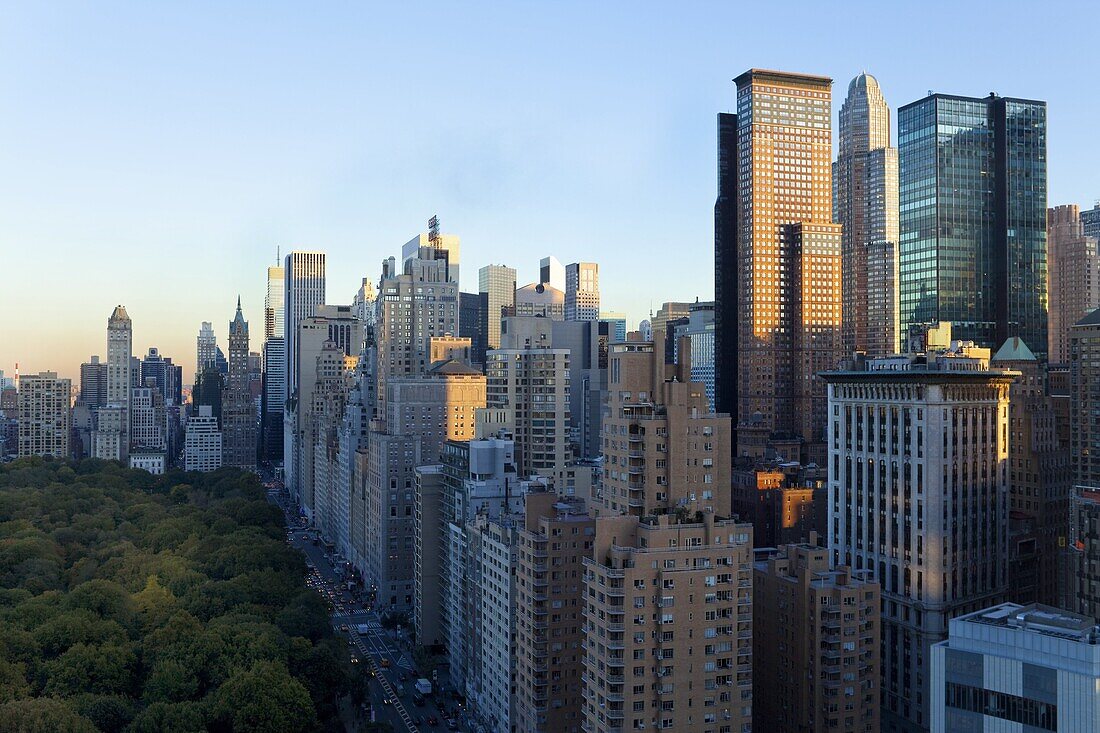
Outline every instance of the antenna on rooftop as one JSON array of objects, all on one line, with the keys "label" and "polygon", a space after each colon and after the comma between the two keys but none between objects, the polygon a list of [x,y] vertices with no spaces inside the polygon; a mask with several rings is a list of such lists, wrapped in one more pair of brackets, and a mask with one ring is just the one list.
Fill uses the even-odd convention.
[{"label": "antenna on rooftop", "polygon": [[433,215],[428,222],[428,238],[430,243],[434,246],[439,242],[440,236],[440,228],[438,215]]}]

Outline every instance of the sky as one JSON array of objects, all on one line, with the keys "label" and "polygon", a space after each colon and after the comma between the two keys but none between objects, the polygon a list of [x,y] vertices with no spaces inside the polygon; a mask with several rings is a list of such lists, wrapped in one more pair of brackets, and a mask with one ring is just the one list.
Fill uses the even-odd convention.
[{"label": "sky", "polygon": [[834,118],[851,78],[862,70],[876,75],[892,111],[933,91],[978,96],[990,93],[1046,100],[1049,105],[1049,202],[1089,205],[1100,196],[1096,33],[1100,10],[1086,3],[1032,2],[636,2],[290,3],[0,2],[0,367],[7,375],[50,370],[75,378],[89,354],[105,354],[106,322],[116,304],[124,304],[134,322],[134,354],[156,345],[192,376],[199,323],[212,320],[222,349],[239,293],[259,351],[266,267],[293,248],[328,252],[328,302],[349,302],[365,276],[377,282],[381,264],[438,214],[444,231],[462,237],[462,289],[476,292],[478,267],[491,262],[516,267],[520,285],[536,279],[539,257],[600,262],[602,308],[627,312],[631,326],[665,301],[713,298],[713,208],[716,190],[716,113],[734,109],[733,77],[753,66],[834,77]]}]

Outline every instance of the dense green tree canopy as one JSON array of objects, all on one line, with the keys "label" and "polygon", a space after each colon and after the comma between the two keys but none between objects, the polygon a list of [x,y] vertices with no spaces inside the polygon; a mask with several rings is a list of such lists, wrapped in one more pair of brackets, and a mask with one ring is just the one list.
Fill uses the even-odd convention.
[{"label": "dense green tree canopy", "polygon": [[0,466],[0,730],[141,733],[156,731],[251,733],[330,730],[336,727],[337,698],[349,689],[349,669],[340,644],[334,642],[324,601],[305,586],[305,560],[286,544],[280,511],[265,500],[264,489],[253,474],[228,468],[211,474],[173,473],[159,477],[95,459],[74,463],[31,458]]}]

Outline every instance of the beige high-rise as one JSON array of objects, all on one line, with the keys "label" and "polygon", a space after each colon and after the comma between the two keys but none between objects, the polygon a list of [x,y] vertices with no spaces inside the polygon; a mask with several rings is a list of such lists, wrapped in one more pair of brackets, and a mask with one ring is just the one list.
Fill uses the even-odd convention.
[{"label": "beige high-rise", "polygon": [[825,391],[817,372],[840,357],[841,295],[840,271],[841,227],[832,223],[832,197],[831,78],[753,69],[737,77],[739,205],[738,212],[739,313],[738,336],[738,420],[745,423],[758,411],[766,428],[778,437],[796,435],[811,443],[822,442]]},{"label": "beige high-rise", "polygon": [[842,341],[846,352],[863,351],[873,356],[887,356],[898,352],[897,264],[896,248],[899,240],[898,197],[898,150],[890,144],[890,111],[876,79],[862,72],[852,80],[839,113],[839,154],[833,166],[833,220],[842,226],[842,256],[844,264],[842,276],[843,310]]},{"label": "beige high-rise", "polygon": [[596,521],[587,514],[584,502],[546,492],[526,494],[524,527],[519,530],[516,571],[515,645],[516,657],[516,730],[520,733],[575,733],[581,729],[584,662],[583,640],[585,623],[583,617],[584,559],[592,557]]},{"label": "beige high-rise", "polygon": [[752,621],[751,526],[717,518],[710,512],[703,512],[698,522],[676,523],[671,515],[643,518],[632,516],[597,519],[593,559],[585,559],[585,618],[584,733],[607,733],[647,729],[666,729],[684,733],[747,733],[752,727]]},{"label": "beige high-rise", "polygon": [[[664,349],[651,342],[634,341],[610,345],[608,412],[603,424],[604,481],[603,500],[605,509],[639,516],[680,511],[690,514],[708,509],[721,517],[730,517],[731,420],[728,415],[711,413],[703,384],[690,381],[690,350],[682,347],[680,365],[666,365]],[[663,331],[654,332],[657,344],[664,344]]]},{"label": "beige high-rise", "polygon": [[1070,355],[1069,340],[1070,328],[1087,315],[1100,306],[1100,261],[1097,238],[1085,235],[1078,204],[1056,206],[1047,210],[1047,271],[1049,300],[1048,355],[1050,364],[1068,364]]},{"label": "beige high-rise", "polygon": [[20,377],[18,404],[19,413],[18,428],[18,453],[20,457],[36,455],[66,459],[70,457],[71,393],[71,380],[59,378],[56,372],[43,372],[38,374],[27,374]]},{"label": "beige high-rise", "polygon": [[880,587],[871,577],[871,570],[853,571],[848,567],[830,568],[828,549],[808,544],[793,544],[784,547],[758,551],[754,569],[753,638],[758,653],[754,655],[754,684],[766,694],[759,695],[754,709],[759,729],[774,733],[879,733],[880,640]]}]

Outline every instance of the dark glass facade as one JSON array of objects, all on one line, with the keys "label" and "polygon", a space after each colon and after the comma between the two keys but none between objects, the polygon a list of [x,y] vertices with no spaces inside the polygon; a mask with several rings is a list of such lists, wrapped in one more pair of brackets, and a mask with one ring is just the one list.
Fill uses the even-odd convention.
[{"label": "dark glass facade", "polygon": [[738,336],[737,305],[739,297],[737,271],[737,141],[738,119],[736,114],[718,113],[718,193],[714,211],[715,261],[715,412],[730,414],[737,422],[737,340]]},{"label": "dark glass facade", "polygon": [[1011,336],[1020,336],[1040,359],[1045,359],[1047,341],[1046,242],[1047,169],[1046,103],[992,96],[979,99],[936,94],[900,108],[898,118],[900,213],[900,317],[904,336],[910,329],[939,321],[952,321],[952,336],[995,349]]},{"label": "dark glass facade", "polygon": [[488,347],[489,331],[489,316],[488,293],[469,293],[461,292],[459,296],[459,336],[471,338],[471,361],[481,369],[485,363],[485,354]]}]

